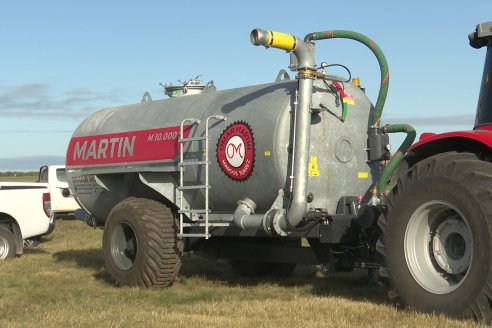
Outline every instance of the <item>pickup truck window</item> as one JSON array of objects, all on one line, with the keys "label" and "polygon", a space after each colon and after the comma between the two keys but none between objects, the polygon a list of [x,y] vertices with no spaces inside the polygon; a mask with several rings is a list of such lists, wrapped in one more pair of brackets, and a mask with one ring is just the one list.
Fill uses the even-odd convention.
[{"label": "pickup truck window", "polygon": [[66,171],[65,169],[57,169],[56,172],[56,176],[58,181],[63,182],[67,182],[67,178]]},{"label": "pickup truck window", "polygon": [[41,167],[39,175],[38,182],[47,183],[48,181],[48,167],[44,166],[42,167]]}]

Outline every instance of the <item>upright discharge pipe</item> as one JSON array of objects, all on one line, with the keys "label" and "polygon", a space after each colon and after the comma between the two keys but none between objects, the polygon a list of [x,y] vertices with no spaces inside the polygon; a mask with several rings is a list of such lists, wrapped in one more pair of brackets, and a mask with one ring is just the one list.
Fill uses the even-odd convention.
[{"label": "upright discharge pipe", "polygon": [[281,219],[279,223],[280,228],[285,232],[290,230],[300,223],[307,210],[307,189],[309,156],[311,121],[311,101],[314,75],[310,73],[316,73],[314,53],[314,46],[292,35],[283,33],[259,29],[256,29],[251,32],[250,38],[253,45],[277,48],[290,52],[292,51],[298,60],[299,100],[296,116],[294,136],[294,150],[295,156],[293,160],[293,185],[290,204],[286,216]]},{"label": "upright discharge pipe", "polygon": [[[387,61],[382,51],[376,43],[365,35],[353,31],[337,30],[310,33],[302,40],[292,35],[268,30],[256,29],[251,32],[250,39],[253,45],[277,48],[294,53],[298,62],[298,74],[296,78],[299,80],[299,102],[295,116],[295,129],[293,137],[294,143],[293,173],[291,177],[293,184],[290,202],[285,216],[279,219],[278,225],[282,232],[288,232],[298,225],[306,213],[307,209],[307,190],[311,121],[311,112],[310,114],[313,83],[314,79],[321,77],[316,71],[314,53],[314,45],[312,41],[325,39],[340,38],[352,39],[360,42],[367,46],[375,55],[379,63],[381,75],[381,82],[377,100],[375,106],[371,127],[379,129],[381,116],[389,88],[389,70]],[[415,137],[415,130],[407,125],[392,125],[383,127],[382,133],[407,132],[407,137],[390,162],[385,168],[376,187],[376,193],[380,194],[384,193],[389,179],[395,171],[397,165],[402,159]],[[242,221],[244,216],[240,216]]]}]

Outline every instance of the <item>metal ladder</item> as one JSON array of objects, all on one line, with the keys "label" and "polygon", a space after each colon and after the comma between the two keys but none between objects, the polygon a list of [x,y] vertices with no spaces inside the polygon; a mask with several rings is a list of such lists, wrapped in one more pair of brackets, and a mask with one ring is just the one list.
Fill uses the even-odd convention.
[{"label": "metal ladder", "polygon": [[[180,207],[179,214],[180,224],[178,237],[203,237],[207,240],[210,236],[209,229],[209,215],[210,211],[209,206],[209,191],[211,187],[209,183],[209,167],[210,163],[209,156],[209,123],[211,119],[218,120],[226,120],[226,117],[221,115],[213,115],[206,118],[205,137],[198,137],[184,138],[184,126],[186,122],[190,122],[192,125],[196,124],[200,124],[200,119],[188,118],[183,120],[180,125],[180,135],[179,139],[180,149],[180,160],[178,165],[180,173],[180,183],[178,188],[179,192]],[[190,166],[201,165],[205,166],[205,184],[201,185],[184,185],[184,175],[185,167]],[[189,190],[200,190],[200,189],[205,191],[205,201],[204,208],[200,209],[184,209],[184,191]],[[201,142],[205,140],[205,147],[204,151],[205,159],[201,161],[184,161],[184,149],[185,143],[194,142]],[[184,227],[194,227],[196,226],[204,227],[204,233],[184,233]],[[184,222],[184,214],[188,214],[191,222]],[[204,222],[199,221],[199,215],[204,215]]]}]

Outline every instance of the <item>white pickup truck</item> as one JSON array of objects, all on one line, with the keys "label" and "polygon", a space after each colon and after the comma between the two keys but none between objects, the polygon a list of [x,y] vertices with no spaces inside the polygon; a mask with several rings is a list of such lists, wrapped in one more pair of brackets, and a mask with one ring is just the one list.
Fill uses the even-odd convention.
[{"label": "white pickup truck", "polygon": [[9,259],[14,257],[23,253],[23,241],[29,239],[48,234],[54,229],[54,219],[52,215],[49,189],[47,183],[7,182],[0,182],[0,259]]},{"label": "white pickup truck", "polygon": [[23,245],[28,245],[39,237],[51,233],[55,226],[56,219],[62,217],[72,217],[79,206],[69,190],[64,166],[59,165],[42,166],[39,171],[38,182],[0,182],[0,260],[12,258],[23,253]]}]

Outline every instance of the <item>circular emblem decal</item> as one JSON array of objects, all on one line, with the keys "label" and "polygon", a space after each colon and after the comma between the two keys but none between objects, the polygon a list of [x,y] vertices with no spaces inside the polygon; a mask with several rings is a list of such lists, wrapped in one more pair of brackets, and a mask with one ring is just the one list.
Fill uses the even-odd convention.
[{"label": "circular emblem decal", "polygon": [[253,134],[248,124],[244,122],[235,122],[230,125],[222,132],[217,145],[217,154],[219,165],[225,174],[231,178],[238,181],[244,181],[251,175],[254,164],[254,143]]}]

